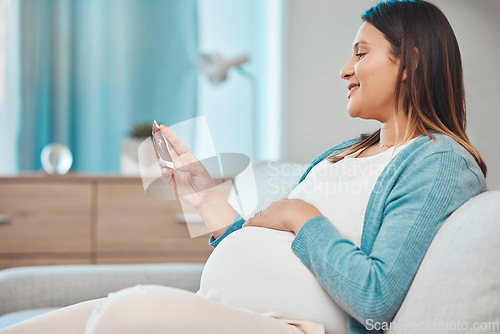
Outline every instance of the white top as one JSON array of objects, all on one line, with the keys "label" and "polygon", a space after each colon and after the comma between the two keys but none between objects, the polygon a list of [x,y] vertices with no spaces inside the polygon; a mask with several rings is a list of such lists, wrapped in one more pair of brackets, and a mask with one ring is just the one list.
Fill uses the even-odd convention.
[{"label": "white top", "polygon": [[[280,318],[312,321],[323,324],[327,334],[347,333],[347,315],[333,300],[319,283],[316,278],[290,248],[295,237],[295,233],[257,227],[245,227],[230,234],[215,248],[205,265],[197,294],[232,307]],[[289,198],[300,198],[316,206],[344,236],[359,245],[363,226],[364,214],[370,194],[380,173],[387,164],[403,147],[389,149],[372,157],[355,158],[361,151],[356,152],[334,164],[324,160],[312,168],[306,179],[290,193]]]},{"label": "white top", "polygon": [[312,168],[307,177],[289,194],[288,198],[298,198],[314,205],[336,228],[342,235],[360,246],[365,212],[372,191],[380,174],[394,156],[415,139],[411,139],[407,144],[398,147],[394,147],[373,156],[357,158],[355,157],[361,153],[362,149],[347,156],[338,162],[334,164],[324,160]]}]

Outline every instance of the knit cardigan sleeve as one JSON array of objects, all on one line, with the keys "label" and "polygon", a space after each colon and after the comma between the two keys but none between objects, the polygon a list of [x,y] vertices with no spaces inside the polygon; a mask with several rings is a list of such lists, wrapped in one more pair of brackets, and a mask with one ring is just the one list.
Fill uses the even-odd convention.
[{"label": "knit cardigan sleeve", "polygon": [[[322,215],[308,220],[297,234],[292,244],[293,251],[312,272],[330,295],[350,316],[349,326],[352,333],[367,332],[365,328],[369,322],[390,322],[400,307],[421,262],[434,236],[447,217],[467,200],[481,192],[482,186],[476,174],[469,169],[463,157],[451,151],[431,154],[413,163],[403,172],[396,172],[398,177],[387,194],[371,194],[384,198],[379,207],[371,210],[383,212],[373,222],[367,207],[362,240],[372,240],[371,245],[363,250],[363,241],[360,248],[348,239],[344,238],[329,220]],[[378,226],[374,230],[369,226]]]},{"label": "knit cardigan sleeve", "polygon": [[216,238],[212,235],[211,236],[209,240],[209,245],[213,247],[214,248],[227,236],[235,231],[241,229],[245,221],[245,220],[238,211],[237,214],[233,222],[220,237]]}]

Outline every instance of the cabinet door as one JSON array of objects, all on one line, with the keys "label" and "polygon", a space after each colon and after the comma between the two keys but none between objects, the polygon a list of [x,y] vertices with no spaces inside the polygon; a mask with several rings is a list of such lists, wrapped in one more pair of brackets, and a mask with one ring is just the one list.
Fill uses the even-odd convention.
[{"label": "cabinet door", "polygon": [[91,185],[79,183],[72,184],[35,182],[37,183],[10,183],[0,184],[0,214],[3,221],[0,225],[0,254],[55,253],[64,253],[68,256],[81,255],[76,253],[85,253],[86,257],[90,258],[91,242]]},{"label": "cabinet door", "polygon": [[98,184],[97,199],[97,263],[124,262],[161,262],[165,261],[178,262],[204,262],[208,257],[212,249],[208,244],[209,236],[206,235],[191,239],[186,224],[175,222],[175,215],[182,212],[180,204],[175,201],[154,200],[146,196],[141,182],[127,184],[105,183]]}]

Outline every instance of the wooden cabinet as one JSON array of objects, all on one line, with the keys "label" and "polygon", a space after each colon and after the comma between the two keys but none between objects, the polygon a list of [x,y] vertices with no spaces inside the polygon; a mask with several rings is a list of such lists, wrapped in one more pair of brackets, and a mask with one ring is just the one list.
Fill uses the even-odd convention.
[{"label": "wooden cabinet", "polygon": [[208,243],[208,235],[191,239],[186,224],[175,221],[176,215],[182,213],[181,207],[178,201],[167,201],[150,199],[145,194],[140,178],[133,177],[78,175],[57,176],[32,175],[0,178],[0,268],[25,265],[101,263],[201,262],[205,262],[212,250]]}]

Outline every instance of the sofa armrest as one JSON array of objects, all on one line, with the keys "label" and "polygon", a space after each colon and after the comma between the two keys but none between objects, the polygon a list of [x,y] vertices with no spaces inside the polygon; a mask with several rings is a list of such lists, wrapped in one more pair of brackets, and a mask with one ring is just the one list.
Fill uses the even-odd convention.
[{"label": "sofa armrest", "polygon": [[61,307],[87,300],[105,297],[108,293],[139,284],[151,284],[169,286],[196,292],[199,288],[200,279],[204,264],[178,263],[169,263],[167,264],[139,264],[117,265],[78,265],[44,266],[10,268],[0,271],[0,315],[21,310],[52,307]]}]

